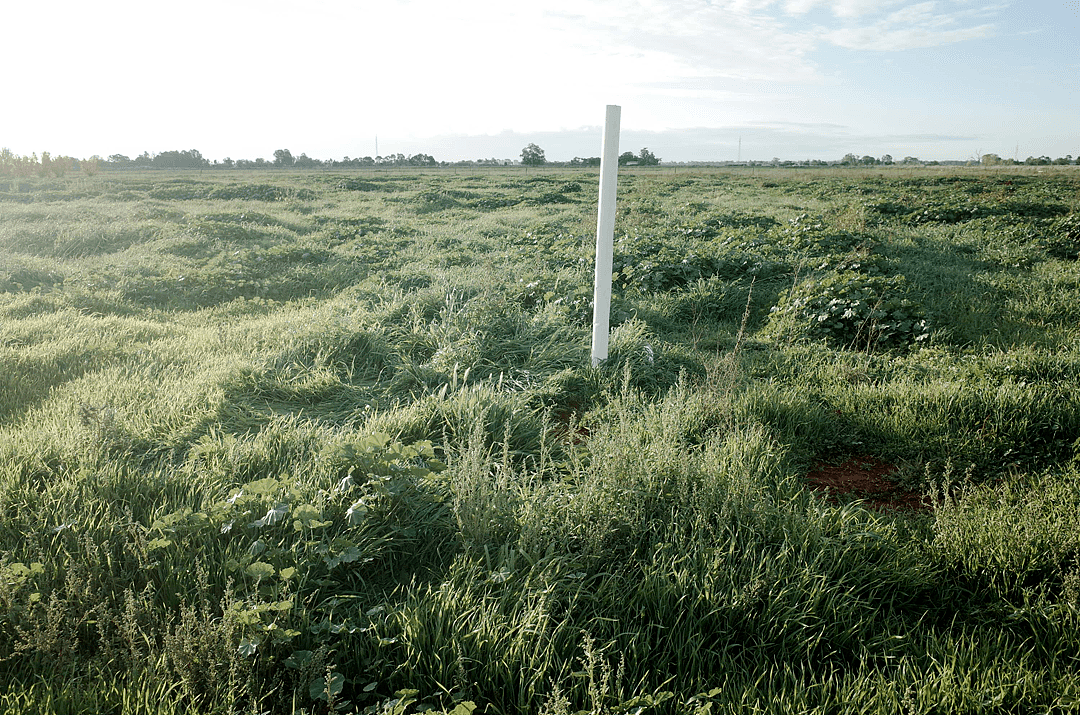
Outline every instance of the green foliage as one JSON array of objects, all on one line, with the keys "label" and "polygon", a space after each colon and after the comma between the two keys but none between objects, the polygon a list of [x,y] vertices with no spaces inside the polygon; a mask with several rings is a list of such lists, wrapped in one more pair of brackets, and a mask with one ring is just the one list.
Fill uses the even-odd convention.
[{"label": "green foliage", "polygon": [[288,149],[279,149],[274,151],[274,165],[279,168],[292,166],[295,162],[295,159]]},{"label": "green foliage", "polygon": [[[411,501],[422,499],[423,482],[445,467],[435,457],[431,444],[426,442],[406,446],[378,433],[355,441],[338,442],[319,458],[320,471],[337,477],[333,488],[322,490],[314,501],[289,483],[270,476],[243,484],[226,499],[209,504],[200,511],[185,508],[159,517],[150,527],[149,552],[175,550],[174,561],[186,552],[198,552],[208,540],[217,539],[225,553],[231,555],[225,566],[238,581],[246,581],[259,592],[288,593],[292,581],[303,596],[315,585],[330,592],[358,577],[355,572],[340,578],[338,567],[349,563],[350,572],[384,558],[384,552],[393,546],[397,534],[409,539],[418,537],[403,511]],[[293,609],[291,599],[255,606],[254,633],[247,642],[254,648],[266,637],[278,645],[300,635],[298,630],[280,627],[275,615]]]},{"label": "green foliage", "polygon": [[669,242],[627,236],[617,241],[613,263],[613,279],[617,287],[648,293],[671,291],[714,276],[730,280],[745,277],[770,277],[788,272],[788,267],[774,259],[744,251],[745,245],[700,243],[692,247],[682,245],[685,239]]},{"label": "green foliage", "polygon": [[852,270],[802,281],[773,310],[773,321],[780,325],[789,326],[793,337],[824,340],[831,345],[873,349],[905,347],[924,341],[929,337],[929,327],[920,306],[907,298],[908,286],[903,276],[869,276]]},{"label": "green foliage", "polygon": [[969,196],[952,196],[936,197],[929,200],[913,204],[887,200],[867,203],[867,208],[875,213],[886,216],[898,216],[913,224],[933,223],[956,224],[993,216],[1011,216],[1029,219],[1054,218],[1070,213],[1070,208],[1064,204],[1052,202],[1034,201],[1001,200],[993,204],[980,203]]},{"label": "green foliage", "polygon": [[1044,242],[1046,252],[1053,257],[1066,260],[1077,260],[1080,256],[1080,214],[1071,213],[1057,220],[1049,227],[1048,234]]},{"label": "green foliage", "polygon": [[45,289],[49,289],[64,282],[64,276],[47,264],[37,266],[31,261],[8,259],[7,264],[0,272],[0,292],[14,293]]},{"label": "green foliage", "polygon": [[661,160],[652,152],[647,148],[642,148],[638,156],[638,164],[644,166],[658,165]]},{"label": "green foliage", "polygon": [[865,243],[866,238],[845,230],[838,230],[830,225],[821,217],[813,217],[807,214],[801,214],[790,220],[780,231],[782,245],[805,254],[812,255],[845,254]]},{"label": "green foliage", "polygon": [[527,166],[531,166],[542,165],[546,163],[544,151],[534,143],[530,143],[521,151],[521,163]]}]

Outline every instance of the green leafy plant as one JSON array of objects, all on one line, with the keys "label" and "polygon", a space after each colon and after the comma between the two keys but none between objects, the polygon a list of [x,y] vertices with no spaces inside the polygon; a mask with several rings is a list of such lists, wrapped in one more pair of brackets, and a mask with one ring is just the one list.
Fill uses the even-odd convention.
[{"label": "green leafy plant", "polygon": [[830,225],[823,217],[801,214],[788,221],[786,225],[776,230],[784,246],[811,255],[845,254],[867,243],[867,238],[849,231],[838,229]]},{"label": "green leafy plant", "polygon": [[398,538],[416,539],[416,524],[409,522],[409,502],[417,499],[418,481],[428,480],[444,468],[428,442],[405,445],[377,433],[334,445],[320,458],[323,470],[336,475],[336,484],[311,498],[289,481],[269,476],[245,483],[224,499],[197,510],[188,507],[160,516],[150,527],[149,553],[182,562],[184,552],[199,553],[212,541],[227,555],[226,568],[245,589],[250,598],[232,602],[233,621],[241,626],[243,638],[236,647],[244,654],[254,656],[265,643],[274,646],[288,643],[302,634],[295,626],[304,618],[294,593],[308,599],[324,590],[330,593],[356,579],[367,565],[379,560]]},{"label": "green leafy plant", "polygon": [[803,280],[777,305],[771,309],[772,320],[778,323],[788,321],[794,334],[799,337],[824,340],[831,345],[874,349],[904,347],[925,341],[929,336],[929,326],[921,307],[907,297],[907,284],[903,276],[869,276],[852,271]]}]

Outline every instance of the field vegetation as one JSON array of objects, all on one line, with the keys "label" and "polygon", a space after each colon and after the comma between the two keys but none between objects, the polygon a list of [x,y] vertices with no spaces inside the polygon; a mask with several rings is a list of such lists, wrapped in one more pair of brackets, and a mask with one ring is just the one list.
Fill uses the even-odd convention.
[{"label": "field vegetation", "polygon": [[[709,171],[630,169],[620,175],[610,358],[595,369],[589,365],[596,171],[426,172],[151,172],[0,180],[0,713],[617,713],[1066,713],[1080,706],[1080,176],[1069,167],[935,170]],[[834,480],[828,490],[812,479],[824,470],[878,481]]]}]

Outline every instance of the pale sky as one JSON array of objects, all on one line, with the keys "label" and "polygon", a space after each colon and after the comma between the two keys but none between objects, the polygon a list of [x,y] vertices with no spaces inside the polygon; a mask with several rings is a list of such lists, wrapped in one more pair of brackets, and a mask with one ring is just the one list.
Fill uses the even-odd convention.
[{"label": "pale sky", "polygon": [[894,0],[547,0],[543,2],[416,0],[137,0],[6,0],[0,55],[0,145],[21,154],[44,151],[80,157],[196,149],[209,159],[272,159],[275,148],[322,159],[376,155],[402,154],[427,153],[439,160],[518,158],[525,144],[537,142],[551,161],[599,155],[605,104],[622,106],[621,151],[648,148],[665,161],[730,160],[741,159],[840,159],[844,154],[965,160],[990,151],[1005,157],[1080,155],[1080,1]]}]

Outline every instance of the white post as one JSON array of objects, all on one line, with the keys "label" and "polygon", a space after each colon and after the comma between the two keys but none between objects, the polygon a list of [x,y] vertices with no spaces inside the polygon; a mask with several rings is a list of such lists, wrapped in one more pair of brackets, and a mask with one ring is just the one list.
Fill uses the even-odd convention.
[{"label": "white post", "polygon": [[605,126],[603,134],[597,222],[592,349],[592,366],[608,358],[610,307],[612,283],[613,251],[620,127],[621,107],[616,105],[607,105]]}]

